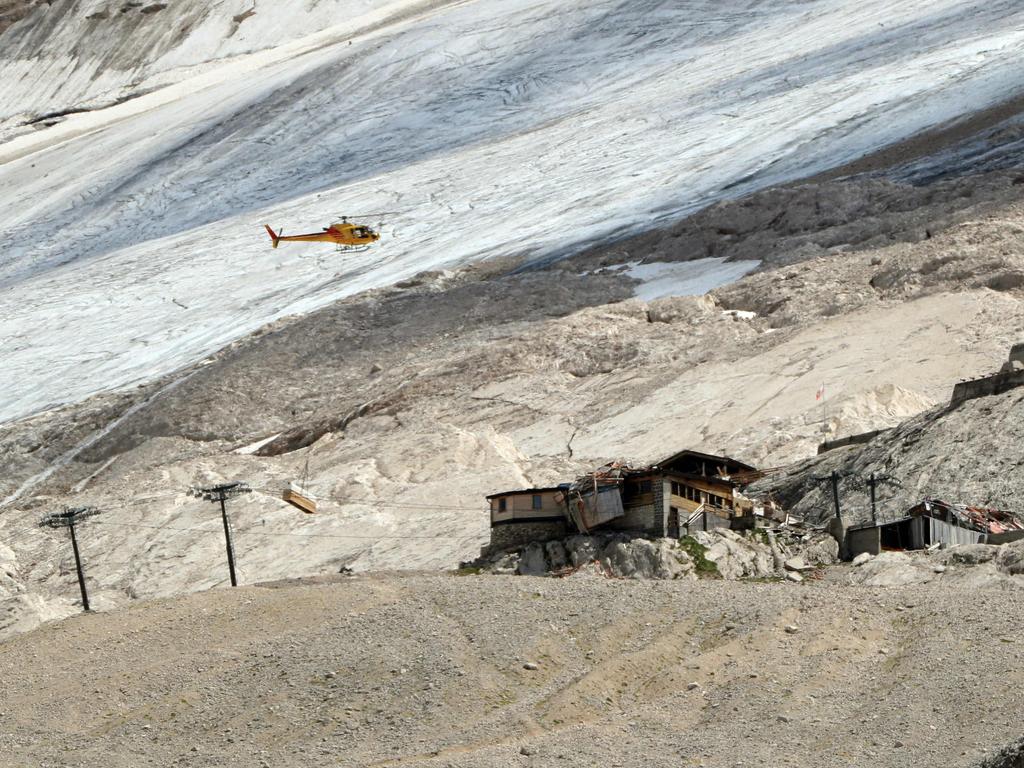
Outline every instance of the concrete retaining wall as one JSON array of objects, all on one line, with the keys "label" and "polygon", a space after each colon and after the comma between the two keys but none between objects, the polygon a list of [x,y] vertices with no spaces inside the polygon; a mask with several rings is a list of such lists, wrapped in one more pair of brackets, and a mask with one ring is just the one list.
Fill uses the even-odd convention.
[{"label": "concrete retaining wall", "polygon": [[881,545],[881,529],[877,527],[859,529],[846,531],[846,557],[853,558],[864,552],[874,555],[880,554],[882,550]]},{"label": "concrete retaining wall", "polygon": [[956,406],[968,400],[980,397],[999,394],[1024,385],[1024,371],[1009,371],[978,379],[959,383],[955,385],[951,401],[951,406]]},{"label": "concrete retaining wall", "polygon": [[866,444],[882,433],[890,431],[889,429],[882,429],[849,436],[821,443],[818,448],[818,455],[835,449],[852,445]]},{"label": "concrete retaining wall", "polygon": [[1013,530],[998,534],[988,534],[985,541],[989,544],[998,545],[1004,544],[1024,539],[1024,531],[1018,530]]}]

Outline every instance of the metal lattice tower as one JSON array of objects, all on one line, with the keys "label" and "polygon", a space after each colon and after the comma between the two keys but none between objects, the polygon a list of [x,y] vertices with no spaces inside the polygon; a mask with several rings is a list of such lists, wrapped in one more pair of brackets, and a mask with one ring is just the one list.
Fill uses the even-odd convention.
[{"label": "metal lattice tower", "polygon": [[100,510],[93,507],[64,507],[61,512],[52,513],[44,517],[39,523],[40,527],[59,528],[69,528],[76,565],[76,569],[82,598],[83,610],[87,612],[91,610],[89,604],[83,569],[76,534],[76,524],[86,519],[100,514]]}]

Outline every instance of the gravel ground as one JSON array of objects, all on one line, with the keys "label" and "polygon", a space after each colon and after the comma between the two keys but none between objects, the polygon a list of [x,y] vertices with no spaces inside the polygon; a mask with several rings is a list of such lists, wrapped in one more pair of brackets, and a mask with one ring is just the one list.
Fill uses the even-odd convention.
[{"label": "gravel ground", "polygon": [[558,766],[565,765],[848,766],[968,766],[1020,735],[1017,708],[1022,681],[1020,625],[1024,590],[965,591],[931,586],[883,589],[825,583],[645,582],[583,578],[565,580],[486,576],[373,575],[209,592],[56,622],[0,643],[0,766],[124,766],[185,764],[215,766]]}]

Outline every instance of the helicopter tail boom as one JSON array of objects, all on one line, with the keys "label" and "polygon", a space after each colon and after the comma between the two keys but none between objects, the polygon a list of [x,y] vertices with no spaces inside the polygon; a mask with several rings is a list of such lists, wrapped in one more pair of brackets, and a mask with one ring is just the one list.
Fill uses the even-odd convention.
[{"label": "helicopter tail boom", "polygon": [[268,224],[264,226],[269,235],[272,241],[272,247],[277,248],[279,244],[280,240],[280,236],[271,229]]}]

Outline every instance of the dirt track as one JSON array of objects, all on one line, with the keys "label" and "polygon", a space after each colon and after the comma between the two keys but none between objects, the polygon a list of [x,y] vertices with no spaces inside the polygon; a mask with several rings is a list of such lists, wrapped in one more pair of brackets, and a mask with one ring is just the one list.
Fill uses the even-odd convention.
[{"label": "dirt track", "polygon": [[610,765],[964,766],[1019,734],[1017,705],[1022,682],[1020,626],[1024,592],[972,592],[926,588],[887,590],[831,585],[651,582],[442,576],[356,577],[330,584],[220,590],[66,620],[0,644],[0,766],[121,766],[185,764],[219,766],[485,766]]}]

